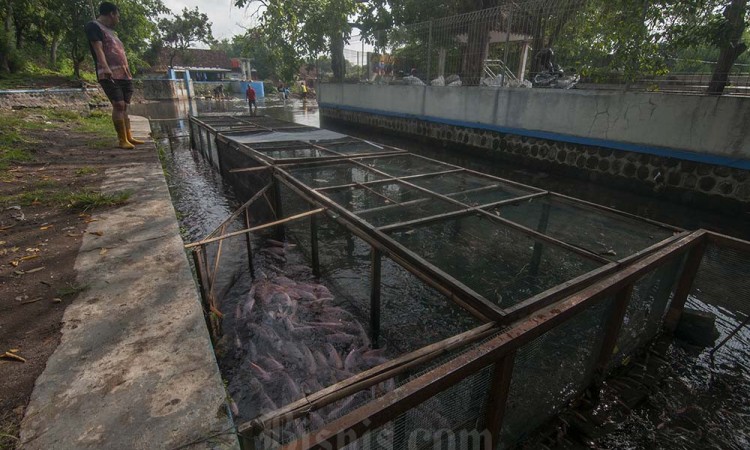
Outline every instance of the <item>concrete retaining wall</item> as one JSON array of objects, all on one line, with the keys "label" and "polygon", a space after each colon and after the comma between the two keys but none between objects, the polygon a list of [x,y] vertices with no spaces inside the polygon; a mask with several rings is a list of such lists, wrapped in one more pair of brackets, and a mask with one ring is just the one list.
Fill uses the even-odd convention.
[{"label": "concrete retaining wall", "polygon": [[109,103],[104,95],[99,89],[92,88],[90,89],[62,89],[28,90],[12,90],[0,91],[0,109],[7,109],[23,107],[28,108],[50,107],[63,106],[79,106],[86,109],[90,104],[98,104],[104,102]]},{"label": "concrete retaining wall", "polygon": [[[457,88],[409,86],[325,84],[320,86],[319,101],[322,107],[350,108],[405,117],[413,117],[457,125],[486,127],[495,131],[645,153],[651,153],[709,162],[711,156],[722,158],[731,166],[731,159],[745,159],[746,169],[750,169],[750,101],[747,97],[667,95],[654,93],[630,93],[603,91],[536,89]],[[714,158],[714,164],[722,160]]]},{"label": "concrete retaining wall", "polygon": [[143,97],[147,100],[167,100],[188,99],[188,92],[184,80],[154,79],[142,79],[143,87]]},{"label": "concrete retaining wall", "polygon": [[[558,169],[597,181],[664,195],[679,201],[710,206],[749,208],[750,198],[750,137],[740,118],[750,119],[750,98],[679,96],[651,94],[519,89],[447,88],[409,86],[345,85],[326,84],[320,87],[321,118],[388,130],[445,144],[462,146],[488,157],[518,161],[549,169]],[[693,151],[688,151],[680,144],[689,145]],[[663,144],[672,143],[674,147],[656,146]]]}]

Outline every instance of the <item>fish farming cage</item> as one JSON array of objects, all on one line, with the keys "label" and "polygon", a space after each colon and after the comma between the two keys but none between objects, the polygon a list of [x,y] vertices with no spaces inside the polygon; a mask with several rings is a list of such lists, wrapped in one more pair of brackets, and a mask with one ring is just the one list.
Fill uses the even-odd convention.
[{"label": "fish farming cage", "polygon": [[715,315],[720,318],[715,324],[718,331],[714,342],[714,346],[710,353],[717,363],[735,364],[738,359],[747,361],[749,349],[740,342],[748,342],[750,332],[747,326],[750,321],[750,259],[750,242],[714,233],[710,233],[703,255],[697,267],[690,293],[686,301],[686,306],[692,309]]},{"label": "fish farming cage", "polygon": [[504,448],[522,439],[608,372],[623,363],[666,327],[673,327],[687,298],[710,234],[704,231],[688,232],[643,218],[360,139],[310,127],[300,127],[260,116],[190,116],[192,142],[247,202],[205,239],[186,245],[192,250],[211,332],[218,347],[233,347],[234,369],[227,375],[239,432],[248,447],[413,448],[443,442],[478,443]]}]

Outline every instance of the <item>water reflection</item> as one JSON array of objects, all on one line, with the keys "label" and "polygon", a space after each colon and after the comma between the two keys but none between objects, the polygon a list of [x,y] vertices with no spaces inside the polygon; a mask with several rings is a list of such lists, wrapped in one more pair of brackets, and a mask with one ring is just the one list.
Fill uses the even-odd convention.
[{"label": "water reflection", "polygon": [[[219,113],[223,112],[235,114],[249,113],[248,105],[243,98],[236,96],[221,100],[203,99],[194,99],[190,101],[176,102],[158,102],[135,104],[130,108],[131,114],[144,116],[152,120],[187,118],[188,114]],[[275,118],[310,126],[319,127],[320,123],[318,111],[318,103],[314,100],[307,100],[293,99],[283,100],[273,97],[266,97],[257,101],[258,115],[267,115]]]}]

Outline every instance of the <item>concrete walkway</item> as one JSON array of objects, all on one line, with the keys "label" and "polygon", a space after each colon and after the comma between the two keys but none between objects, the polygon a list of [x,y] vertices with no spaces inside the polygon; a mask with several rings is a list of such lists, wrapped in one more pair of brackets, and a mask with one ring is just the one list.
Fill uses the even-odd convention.
[{"label": "concrete walkway", "polygon": [[[201,310],[200,300],[191,274],[163,173],[153,143],[138,148],[153,155],[153,162],[107,170],[102,192],[132,191],[132,196],[126,206],[94,213],[75,264],[79,284],[90,286],[65,310],[61,341],[36,384],[21,427],[21,447],[25,449],[115,449],[238,448],[225,402],[225,393]],[[146,136],[150,130],[147,119],[132,117],[135,136]]]}]

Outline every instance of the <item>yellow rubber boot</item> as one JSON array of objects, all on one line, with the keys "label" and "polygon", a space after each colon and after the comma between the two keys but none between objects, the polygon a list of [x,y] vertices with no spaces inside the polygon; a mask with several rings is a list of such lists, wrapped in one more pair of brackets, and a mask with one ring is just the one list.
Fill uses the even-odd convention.
[{"label": "yellow rubber boot", "polygon": [[132,144],[138,145],[146,143],[133,137],[131,130],[131,125],[129,117],[128,119],[126,119],[126,131],[127,140]]},{"label": "yellow rubber boot", "polygon": [[118,136],[119,143],[119,147],[123,149],[134,149],[135,147],[127,138],[127,126],[125,120],[113,120],[114,126]]}]

